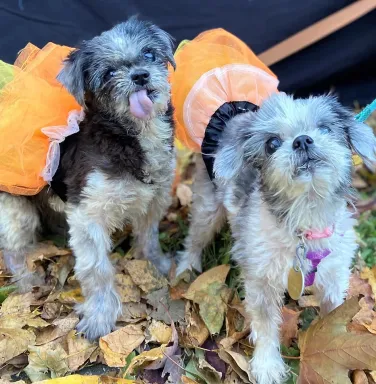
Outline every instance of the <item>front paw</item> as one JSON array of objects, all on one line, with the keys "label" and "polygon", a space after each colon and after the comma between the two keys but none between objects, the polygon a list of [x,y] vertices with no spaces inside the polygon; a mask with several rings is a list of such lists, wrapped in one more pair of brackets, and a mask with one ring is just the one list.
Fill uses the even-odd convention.
[{"label": "front paw", "polygon": [[284,363],[282,358],[278,350],[273,350],[271,352],[269,348],[266,350],[255,350],[254,356],[250,362],[250,370],[251,374],[255,379],[257,384],[280,384],[286,381],[288,374],[289,370],[288,366]]},{"label": "front paw", "polygon": [[88,340],[93,341],[108,334],[114,330],[117,319],[121,312],[121,301],[116,293],[111,292],[107,294],[98,294],[89,298],[83,303],[76,306],[76,312],[82,317],[77,326],[77,331],[83,333]]}]

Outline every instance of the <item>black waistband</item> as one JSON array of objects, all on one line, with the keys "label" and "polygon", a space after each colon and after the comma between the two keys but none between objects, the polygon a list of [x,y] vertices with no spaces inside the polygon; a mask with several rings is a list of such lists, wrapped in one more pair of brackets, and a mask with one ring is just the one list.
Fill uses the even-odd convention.
[{"label": "black waistband", "polygon": [[214,156],[217,152],[219,141],[223,133],[223,131],[228,122],[234,117],[239,114],[257,110],[259,108],[255,104],[245,101],[234,101],[225,103],[217,109],[217,111],[213,114],[205,131],[205,135],[201,147],[202,156],[210,178],[212,181],[214,178],[213,170],[214,162]]}]

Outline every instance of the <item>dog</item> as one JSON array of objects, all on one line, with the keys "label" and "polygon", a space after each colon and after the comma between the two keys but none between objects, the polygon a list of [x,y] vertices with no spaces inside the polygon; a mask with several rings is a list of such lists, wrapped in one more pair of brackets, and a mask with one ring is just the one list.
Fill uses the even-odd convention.
[{"label": "dog", "polygon": [[[0,247],[4,249],[6,262],[24,292],[37,282],[36,277],[25,271],[25,254],[35,241],[36,235],[51,207],[65,214],[69,229],[69,243],[75,256],[75,274],[81,286],[85,301],[76,308],[81,318],[77,328],[91,341],[111,332],[121,311],[121,300],[115,288],[114,269],[108,256],[111,249],[111,233],[127,224],[132,224],[135,238],[135,257],[145,256],[155,263],[161,272],[167,273],[170,267],[170,259],[162,253],[158,238],[158,224],[170,204],[170,192],[175,169],[174,132],[168,75],[168,64],[175,66],[173,55],[173,41],[170,35],[151,23],[132,18],[95,37],[84,42],[67,57],[57,78],[82,106],[85,114],[78,133],[68,137],[61,145],[61,155],[59,168],[51,185],[53,189],[46,189],[34,197],[17,196],[4,193],[0,193]],[[54,191],[66,197],[64,204]]]},{"label": "dog", "polygon": [[[251,318],[251,341],[256,345],[249,369],[258,384],[282,383],[288,371],[280,355],[279,328],[281,324],[281,314],[280,310],[285,292],[289,284],[289,273],[294,268],[312,282],[320,303],[321,315],[327,314],[342,303],[348,286],[351,264],[357,245],[353,227],[355,223],[349,208],[354,198],[354,192],[351,187],[352,152],[356,152],[368,164],[375,161],[376,140],[370,127],[355,120],[353,115],[348,111],[331,95],[312,97],[305,99],[296,99],[283,93],[276,93],[264,101],[258,111],[244,113],[236,116],[229,121],[219,142],[214,159],[214,181],[210,180],[203,160],[198,158],[196,179],[194,189],[190,229],[178,267],[177,275],[188,269],[201,270],[201,252],[227,219],[230,224],[234,241],[232,256],[242,269],[245,291],[245,307]],[[315,263],[307,256],[325,253],[315,272]]]}]

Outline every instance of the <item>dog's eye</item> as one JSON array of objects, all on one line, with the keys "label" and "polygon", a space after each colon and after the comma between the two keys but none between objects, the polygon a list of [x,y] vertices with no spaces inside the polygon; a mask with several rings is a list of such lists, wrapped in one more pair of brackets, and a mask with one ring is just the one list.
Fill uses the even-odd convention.
[{"label": "dog's eye", "polygon": [[321,133],[327,134],[331,132],[331,129],[325,126],[320,126],[319,129]]},{"label": "dog's eye", "polygon": [[155,57],[154,53],[150,51],[146,51],[145,53],[144,51],[144,58],[149,61],[154,61],[155,59]]},{"label": "dog's eye", "polygon": [[274,138],[270,138],[266,143],[266,150],[267,154],[271,155],[272,154],[280,147],[281,147],[282,143],[280,139],[276,137],[272,137]]},{"label": "dog's eye", "polygon": [[104,77],[104,81],[106,82],[110,80],[114,77],[116,72],[114,70],[110,70],[107,72],[106,73]]}]

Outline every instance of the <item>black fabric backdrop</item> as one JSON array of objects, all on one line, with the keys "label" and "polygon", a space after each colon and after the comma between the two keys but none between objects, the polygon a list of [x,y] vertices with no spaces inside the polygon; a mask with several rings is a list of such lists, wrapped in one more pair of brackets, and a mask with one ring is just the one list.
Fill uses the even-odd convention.
[{"label": "black fabric backdrop", "polygon": [[[260,53],[293,34],[356,0],[211,0],[159,0],[0,0],[0,59],[9,62],[13,62],[19,50],[30,41],[41,47],[49,41],[74,47],[80,40],[90,38],[95,35],[132,15],[137,14],[142,18],[151,20],[173,35],[178,43],[183,39],[191,39],[204,30],[219,27],[225,28],[245,41],[256,53]],[[334,87],[343,102],[350,105],[356,100],[363,104],[370,102],[376,95],[376,10],[314,45],[271,67],[280,79],[280,89],[303,96],[308,94],[326,91]]]}]

